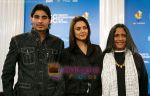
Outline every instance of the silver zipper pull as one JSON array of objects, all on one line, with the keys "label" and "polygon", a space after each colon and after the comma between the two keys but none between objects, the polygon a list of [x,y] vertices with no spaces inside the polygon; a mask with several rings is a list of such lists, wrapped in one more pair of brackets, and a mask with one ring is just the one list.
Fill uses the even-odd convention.
[{"label": "silver zipper pull", "polygon": [[88,82],[88,87],[87,92],[88,94],[91,87],[91,83]]}]

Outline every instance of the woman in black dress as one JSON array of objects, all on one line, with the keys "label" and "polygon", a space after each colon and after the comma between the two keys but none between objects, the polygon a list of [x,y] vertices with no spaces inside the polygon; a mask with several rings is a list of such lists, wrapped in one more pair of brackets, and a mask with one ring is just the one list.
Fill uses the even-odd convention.
[{"label": "woman in black dress", "polygon": [[62,63],[64,66],[63,71],[65,75],[65,96],[100,96],[101,94],[101,80],[100,76],[101,70],[101,63],[100,65],[101,56],[102,52],[100,47],[97,45],[91,43],[90,38],[90,34],[91,32],[90,27],[88,22],[85,18],[81,16],[76,16],[78,17],[74,17],[71,23],[70,29],[69,40],[69,47],[65,49],[62,58]]}]

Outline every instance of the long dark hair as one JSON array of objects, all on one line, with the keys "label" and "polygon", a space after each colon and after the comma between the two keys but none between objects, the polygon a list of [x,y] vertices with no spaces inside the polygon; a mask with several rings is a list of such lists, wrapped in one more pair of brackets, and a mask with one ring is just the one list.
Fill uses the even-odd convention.
[{"label": "long dark hair", "polygon": [[126,48],[130,50],[132,53],[133,51],[133,53],[138,51],[136,46],[131,36],[129,29],[123,24],[117,24],[113,26],[110,31],[108,38],[106,47],[104,51],[104,53],[107,53],[113,51],[115,49],[114,40],[114,34],[116,31],[116,29],[121,27],[122,28],[123,28],[126,33]]},{"label": "long dark hair", "polygon": [[69,40],[69,47],[72,49],[76,47],[77,46],[76,41],[74,29],[75,24],[80,21],[82,21],[86,23],[88,30],[88,35],[85,41],[86,44],[90,44],[91,43],[90,38],[90,34],[91,32],[90,27],[88,22],[84,17],[80,16],[77,16],[73,18],[70,26]]}]

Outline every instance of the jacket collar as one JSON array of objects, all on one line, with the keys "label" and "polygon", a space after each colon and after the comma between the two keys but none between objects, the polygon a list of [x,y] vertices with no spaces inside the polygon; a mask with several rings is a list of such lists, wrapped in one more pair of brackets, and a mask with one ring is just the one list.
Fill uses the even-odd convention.
[{"label": "jacket collar", "polygon": [[[88,47],[86,56],[89,56],[94,52],[95,48],[91,45],[93,44],[89,44]],[[73,48],[75,49],[70,50],[76,54],[84,54],[85,55],[77,45],[76,47]]]},{"label": "jacket collar", "polygon": [[[39,38],[39,33],[36,31],[32,29],[31,32],[35,37],[37,41],[38,39],[39,41],[40,36]],[[46,32],[46,38],[44,39],[47,39],[49,35],[49,29],[47,29]]]}]

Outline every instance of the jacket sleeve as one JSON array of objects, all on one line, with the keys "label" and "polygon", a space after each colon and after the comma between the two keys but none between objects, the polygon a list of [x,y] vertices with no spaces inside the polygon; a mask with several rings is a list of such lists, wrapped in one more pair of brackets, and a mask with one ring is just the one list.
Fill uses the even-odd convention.
[{"label": "jacket sleeve", "polygon": [[17,60],[18,55],[16,43],[14,39],[15,38],[12,38],[10,44],[9,51],[6,57],[6,60],[5,60],[2,72],[2,77],[1,75],[2,80],[4,95],[5,96],[14,96],[13,93],[14,78],[15,74],[15,68]]},{"label": "jacket sleeve", "polygon": [[102,51],[100,47],[101,46],[96,45],[96,51],[97,55],[96,59],[99,67],[100,69],[99,68],[100,73],[97,77],[97,78],[93,83],[91,87],[91,92],[90,90],[89,96],[101,96],[102,92],[102,86],[101,81],[101,77],[102,63]]},{"label": "jacket sleeve", "polygon": [[140,96],[148,96],[148,76],[145,66],[144,62],[140,54],[134,54],[134,58],[138,73],[139,81],[139,86]]}]

